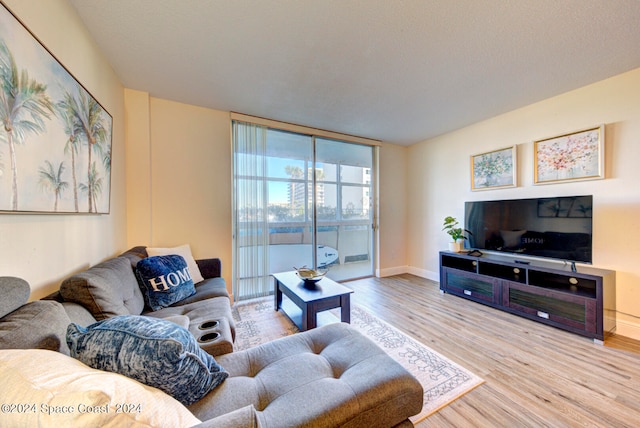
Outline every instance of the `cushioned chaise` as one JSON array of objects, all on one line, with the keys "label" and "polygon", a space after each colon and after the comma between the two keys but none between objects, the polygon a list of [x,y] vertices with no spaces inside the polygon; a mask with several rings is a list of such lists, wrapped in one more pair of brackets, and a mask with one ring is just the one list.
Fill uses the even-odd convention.
[{"label": "cushioned chaise", "polygon": [[259,422],[265,427],[300,426],[327,427],[337,426],[354,427],[390,427],[401,423],[407,416],[419,413],[422,407],[423,390],[419,382],[380,348],[347,324],[336,323],[276,340],[247,350],[215,357],[219,364],[229,372],[229,378],[217,388],[189,408],[201,420],[211,419],[247,406],[254,406]]}]

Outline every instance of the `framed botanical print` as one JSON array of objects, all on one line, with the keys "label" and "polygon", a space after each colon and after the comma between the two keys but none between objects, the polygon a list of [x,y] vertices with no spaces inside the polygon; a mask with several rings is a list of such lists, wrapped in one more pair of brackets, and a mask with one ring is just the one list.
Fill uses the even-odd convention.
[{"label": "framed botanical print", "polygon": [[510,147],[471,156],[471,188],[473,191],[512,187],[516,187],[517,183],[516,178],[517,170],[516,166],[517,162],[516,151],[516,145]]},{"label": "framed botanical print", "polygon": [[534,142],[534,184],[549,184],[569,181],[602,179],[605,177],[604,170],[604,125],[595,127]]}]

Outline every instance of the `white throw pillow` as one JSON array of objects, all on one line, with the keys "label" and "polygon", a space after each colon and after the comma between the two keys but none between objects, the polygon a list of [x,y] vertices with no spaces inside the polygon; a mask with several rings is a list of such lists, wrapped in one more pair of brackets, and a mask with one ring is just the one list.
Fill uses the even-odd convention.
[{"label": "white throw pillow", "polygon": [[0,375],[3,385],[0,391],[0,402],[3,406],[1,426],[6,427],[126,427],[189,427],[202,423],[178,401],[158,389],[143,384],[119,374],[93,369],[74,359],[54,351],[35,349],[19,350],[0,350]]},{"label": "white throw pillow", "polygon": [[182,256],[186,262],[194,284],[196,284],[204,280],[192,254],[189,243],[178,247],[168,248],[148,248],[146,249],[148,256],[162,256],[176,254]]}]

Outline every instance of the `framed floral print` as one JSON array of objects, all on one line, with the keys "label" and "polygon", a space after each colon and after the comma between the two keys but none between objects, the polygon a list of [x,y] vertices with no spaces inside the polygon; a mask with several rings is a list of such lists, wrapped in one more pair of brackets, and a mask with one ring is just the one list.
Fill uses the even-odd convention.
[{"label": "framed floral print", "polygon": [[516,165],[516,145],[510,147],[471,156],[471,190],[475,191],[480,190],[486,190],[511,187],[516,187],[517,183],[516,178],[516,174],[517,170]]},{"label": "framed floral print", "polygon": [[534,142],[534,184],[549,184],[570,181],[604,179],[604,137],[605,125],[600,126]]}]

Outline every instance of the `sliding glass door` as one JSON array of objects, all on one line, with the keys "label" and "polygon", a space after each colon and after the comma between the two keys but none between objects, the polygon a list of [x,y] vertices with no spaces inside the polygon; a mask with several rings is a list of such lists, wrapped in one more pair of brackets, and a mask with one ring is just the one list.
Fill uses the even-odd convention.
[{"label": "sliding glass door", "polygon": [[267,143],[268,147],[267,174],[269,222],[269,273],[289,271],[302,266],[313,267],[312,235],[313,221],[308,212],[313,200],[312,178],[313,168],[313,138],[310,136],[269,129]]},{"label": "sliding glass door", "polygon": [[[272,285],[269,274],[306,266],[327,271],[327,277],[337,280],[342,280],[373,275],[374,231],[373,201],[374,147],[251,125],[234,121],[234,295],[238,300],[270,294]],[[261,140],[261,145],[246,145],[243,140]],[[247,135],[246,129],[253,129]]]},{"label": "sliding glass door", "polygon": [[[374,216],[373,184],[372,177],[373,171],[374,147],[347,143],[339,141],[316,138],[315,142],[316,162],[316,193],[315,197],[316,227],[316,240],[318,247],[318,266],[326,265],[330,267],[327,276],[335,280],[343,280],[373,275],[374,233],[373,232]],[[335,255],[331,258],[327,258],[331,254]]]}]

